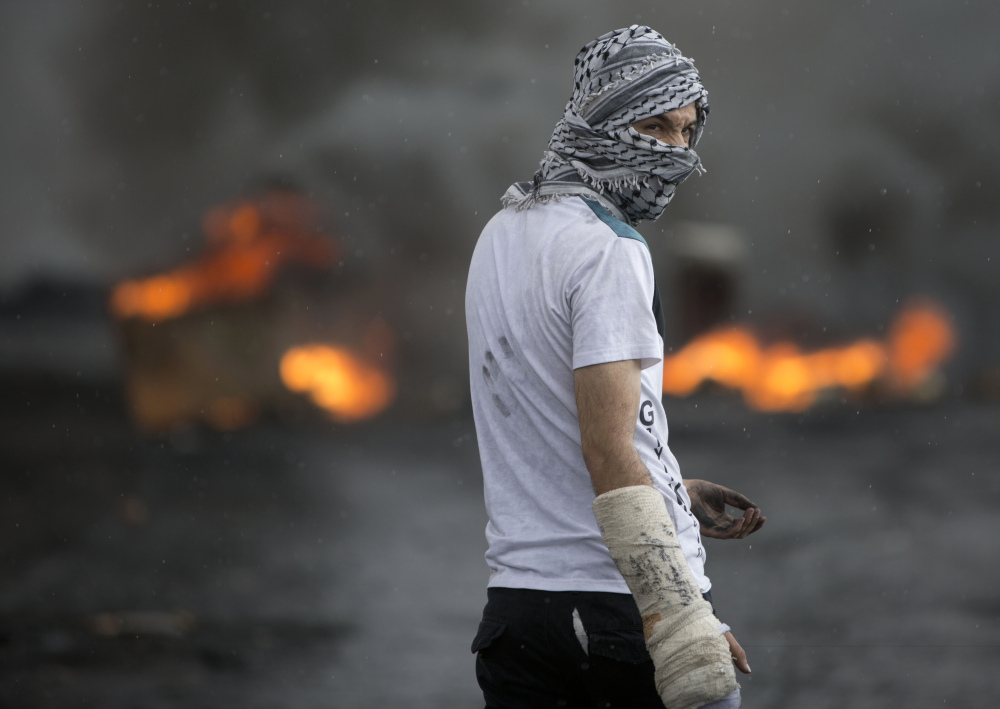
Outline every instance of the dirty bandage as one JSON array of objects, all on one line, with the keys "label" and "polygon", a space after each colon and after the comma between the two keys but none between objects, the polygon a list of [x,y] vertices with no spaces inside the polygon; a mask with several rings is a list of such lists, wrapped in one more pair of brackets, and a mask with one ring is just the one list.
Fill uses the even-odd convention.
[{"label": "dirty bandage", "polygon": [[712,613],[711,605],[703,599],[678,542],[674,525],[668,513],[661,493],[649,486],[640,485],[616,489],[598,496],[593,503],[594,514],[603,537],[613,559],[632,593],[642,617],[646,644],[654,664],[656,688],[668,709],[693,709],[725,698],[738,688],[727,640],[720,633],[720,623]]}]

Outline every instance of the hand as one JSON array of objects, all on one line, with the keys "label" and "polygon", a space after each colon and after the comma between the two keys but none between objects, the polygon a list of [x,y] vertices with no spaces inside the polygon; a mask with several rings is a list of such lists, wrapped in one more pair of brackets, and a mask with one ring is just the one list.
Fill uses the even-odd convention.
[{"label": "hand", "polygon": [[[741,494],[719,485],[703,480],[692,479],[683,481],[691,500],[693,513],[700,523],[702,536],[720,539],[742,539],[761,528],[766,520],[757,505]],[[725,508],[727,504],[744,511],[743,517],[736,518],[728,514]]]},{"label": "hand", "polygon": [[724,635],[729,644],[732,657],[735,665],[738,670],[745,674],[750,674],[751,670],[746,658],[745,652],[735,638],[731,631],[726,631]]}]

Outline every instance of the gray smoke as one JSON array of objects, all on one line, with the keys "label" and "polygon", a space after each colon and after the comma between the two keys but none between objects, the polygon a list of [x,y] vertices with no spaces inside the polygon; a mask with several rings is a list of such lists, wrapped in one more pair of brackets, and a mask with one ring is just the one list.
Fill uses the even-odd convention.
[{"label": "gray smoke", "polygon": [[[799,313],[843,333],[885,326],[908,295],[923,292],[942,299],[963,326],[964,352],[982,362],[1000,360],[1000,340],[992,310],[1000,294],[997,191],[1000,186],[1000,59],[994,38],[1000,11],[995,4],[944,5],[926,0],[854,3],[710,2],[670,7],[650,2],[411,2],[289,2],[7,3],[0,7],[0,87],[7,100],[0,118],[0,187],[5,225],[0,289],[9,291],[39,275],[55,274],[101,283],[174,265],[199,246],[198,222],[203,211],[274,177],[313,194],[327,207],[337,232],[393,281],[401,298],[460,310],[464,270],[476,236],[509,182],[530,177],[569,92],[572,57],[585,42],[610,28],[641,21],[658,29],[698,62],[714,108],[700,152],[710,173],[685,183],[662,222],[644,227],[659,263],[667,263],[672,225],[682,219],[735,224],[752,244],[739,302],[741,312]],[[461,346],[460,317],[423,323]]]}]

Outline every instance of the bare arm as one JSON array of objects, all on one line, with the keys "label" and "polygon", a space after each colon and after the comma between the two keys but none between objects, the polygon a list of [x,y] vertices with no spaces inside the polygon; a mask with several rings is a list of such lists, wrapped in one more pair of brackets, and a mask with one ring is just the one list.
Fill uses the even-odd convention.
[{"label": "bare arm", "polygon": [[[595,492],[598,496],[619,488],[641,485],[652,487],[651,478],[635,447],[634,438],[641,392],[640,363],[637,359],[592,365],[574,370],[575,389],[584,461],[588,469]],[[746,674],[750,671],[744,652],[730,631],[725,636],[737,667]]]},{"label": "bare arm", "polygon": [[650,476],[635,447],[634,438],[640,400],[641,385],[639,360],[625,360],[594,365],[574,370],[576,398],[584,459],[596,494],[600,495],[618,488],[639,485],[652,486]]}]

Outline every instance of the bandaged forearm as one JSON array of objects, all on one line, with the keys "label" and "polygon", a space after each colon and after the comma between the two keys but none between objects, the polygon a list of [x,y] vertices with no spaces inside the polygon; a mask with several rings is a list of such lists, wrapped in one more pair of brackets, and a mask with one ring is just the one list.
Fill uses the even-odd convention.
[{"label": "bandaged forearm", "polygon": [[703,599],[682,551],[661,493],[649,486],[631,486],[610,491],[595,498],[593,508],[600,530],[613,559],[632,593],[642,617],[647,647],[654,663],[656,687],[667,709],[693,709],[723,698],[738,689],[728,643],[720,632],[720,624],[713,614],[709,603]]}]

